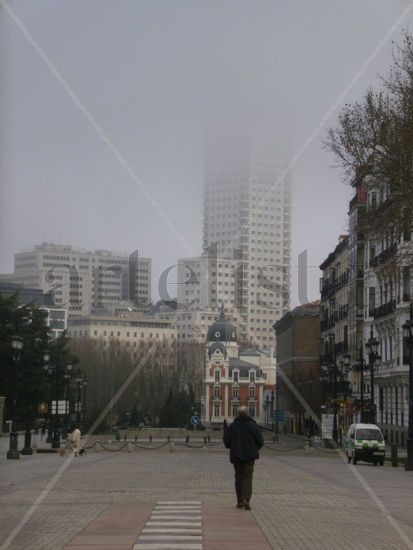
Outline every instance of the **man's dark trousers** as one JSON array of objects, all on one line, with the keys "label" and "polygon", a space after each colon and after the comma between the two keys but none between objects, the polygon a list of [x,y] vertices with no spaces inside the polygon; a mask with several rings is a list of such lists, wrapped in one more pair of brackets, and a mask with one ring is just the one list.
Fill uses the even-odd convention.
[{"label": "man's dark trousers", "polygon": [[237,498],[238,504],[245,500],[248,504],[250,502],[252,491],[252,484],[254,464],[254,460],[246,462],[234,462],[233,464],[235,472],[235,487]]}]

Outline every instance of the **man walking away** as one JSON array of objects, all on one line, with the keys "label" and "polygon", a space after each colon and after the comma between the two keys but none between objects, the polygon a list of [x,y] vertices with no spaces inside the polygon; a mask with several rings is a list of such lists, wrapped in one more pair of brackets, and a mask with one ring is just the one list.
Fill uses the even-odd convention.
[{"label": "man walking away", "polygon": [[248,410],[246,406],[241,406],[238,411],[238,415],[225,431],[224,436],[224,443],[226,448],[230,449],[230,461],[233,463],[235,472],[235,489],[237,497],[237,507],[250,510],[250,502],[252,491],[252,483],[254,464],[255,460],[259,458],[258,450],[262,447],[264,442],[261,432],[256,423],[248,414]]}]

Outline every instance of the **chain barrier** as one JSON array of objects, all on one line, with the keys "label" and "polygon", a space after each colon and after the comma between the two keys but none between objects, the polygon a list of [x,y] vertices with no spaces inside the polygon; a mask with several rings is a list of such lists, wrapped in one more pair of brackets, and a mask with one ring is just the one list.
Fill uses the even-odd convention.
[{"label": "chain barrier", "polygon": [[[220,441],[210,442],[206,441],[198,443],[200,444],[178,441],[171,441],[171,440],[155,445],[150,440],[146,445],[131,441],[126,441],[113,443],[116,447],[111,446],[111,441],[106,444],[98,440],[89,445],[83,447],[86,451],[98,446],[109,452],[119,452],[126,448],[131,449],[155,450],[169,446],[172,444],[178,447],[184,447],[188,448],[199,449],[207,447],[221,446],[224,444]],[[278,453],[285,453],[309,449],[313,449],[321,453],[334,454],[341,449],[335,449],[325,448],[311,442],[303,445],[287,448],[277,448],[272,444],[264,443],[265,448]]]}]

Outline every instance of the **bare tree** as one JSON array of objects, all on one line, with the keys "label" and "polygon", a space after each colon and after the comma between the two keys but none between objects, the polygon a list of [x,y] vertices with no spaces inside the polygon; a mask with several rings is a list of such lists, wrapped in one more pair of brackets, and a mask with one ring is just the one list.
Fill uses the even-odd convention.
[{"label": "bare tree", "polygon": [[374,216],[367,216],[366,222],[372,227],[382,225],[383,220],[389,220],[402,231],[406,216],[402,214],[408,209],[409,213],[413,206],[413,47],[411,35],[406,32],[402,46],[395,46],[393,52],[393,62],[388,76],[382,79],[382,89],[378,91],[369,90],[362,101],[346,105],[340,114],[337,126],[329,129],[325,144],[335,155],[339,165],[343,168],[347,181],[356,186],[362,179],[366,186],[385,188],[386,200],[380,213],[375,212]]}]

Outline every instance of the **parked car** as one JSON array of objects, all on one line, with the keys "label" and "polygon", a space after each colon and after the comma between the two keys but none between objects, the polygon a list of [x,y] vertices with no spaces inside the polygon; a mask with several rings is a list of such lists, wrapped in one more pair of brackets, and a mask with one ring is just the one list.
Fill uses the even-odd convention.
[{"label": "parked car", "polygon": [[349,463],[357,464],[357,461],[360,460],[373,463],[375,465],[379,464],[383,466],[385,457],[385,443],[383,435],[379,427],[374,424],[359,423],[357,424],[351,424],[344,442],[344,449]]}]

